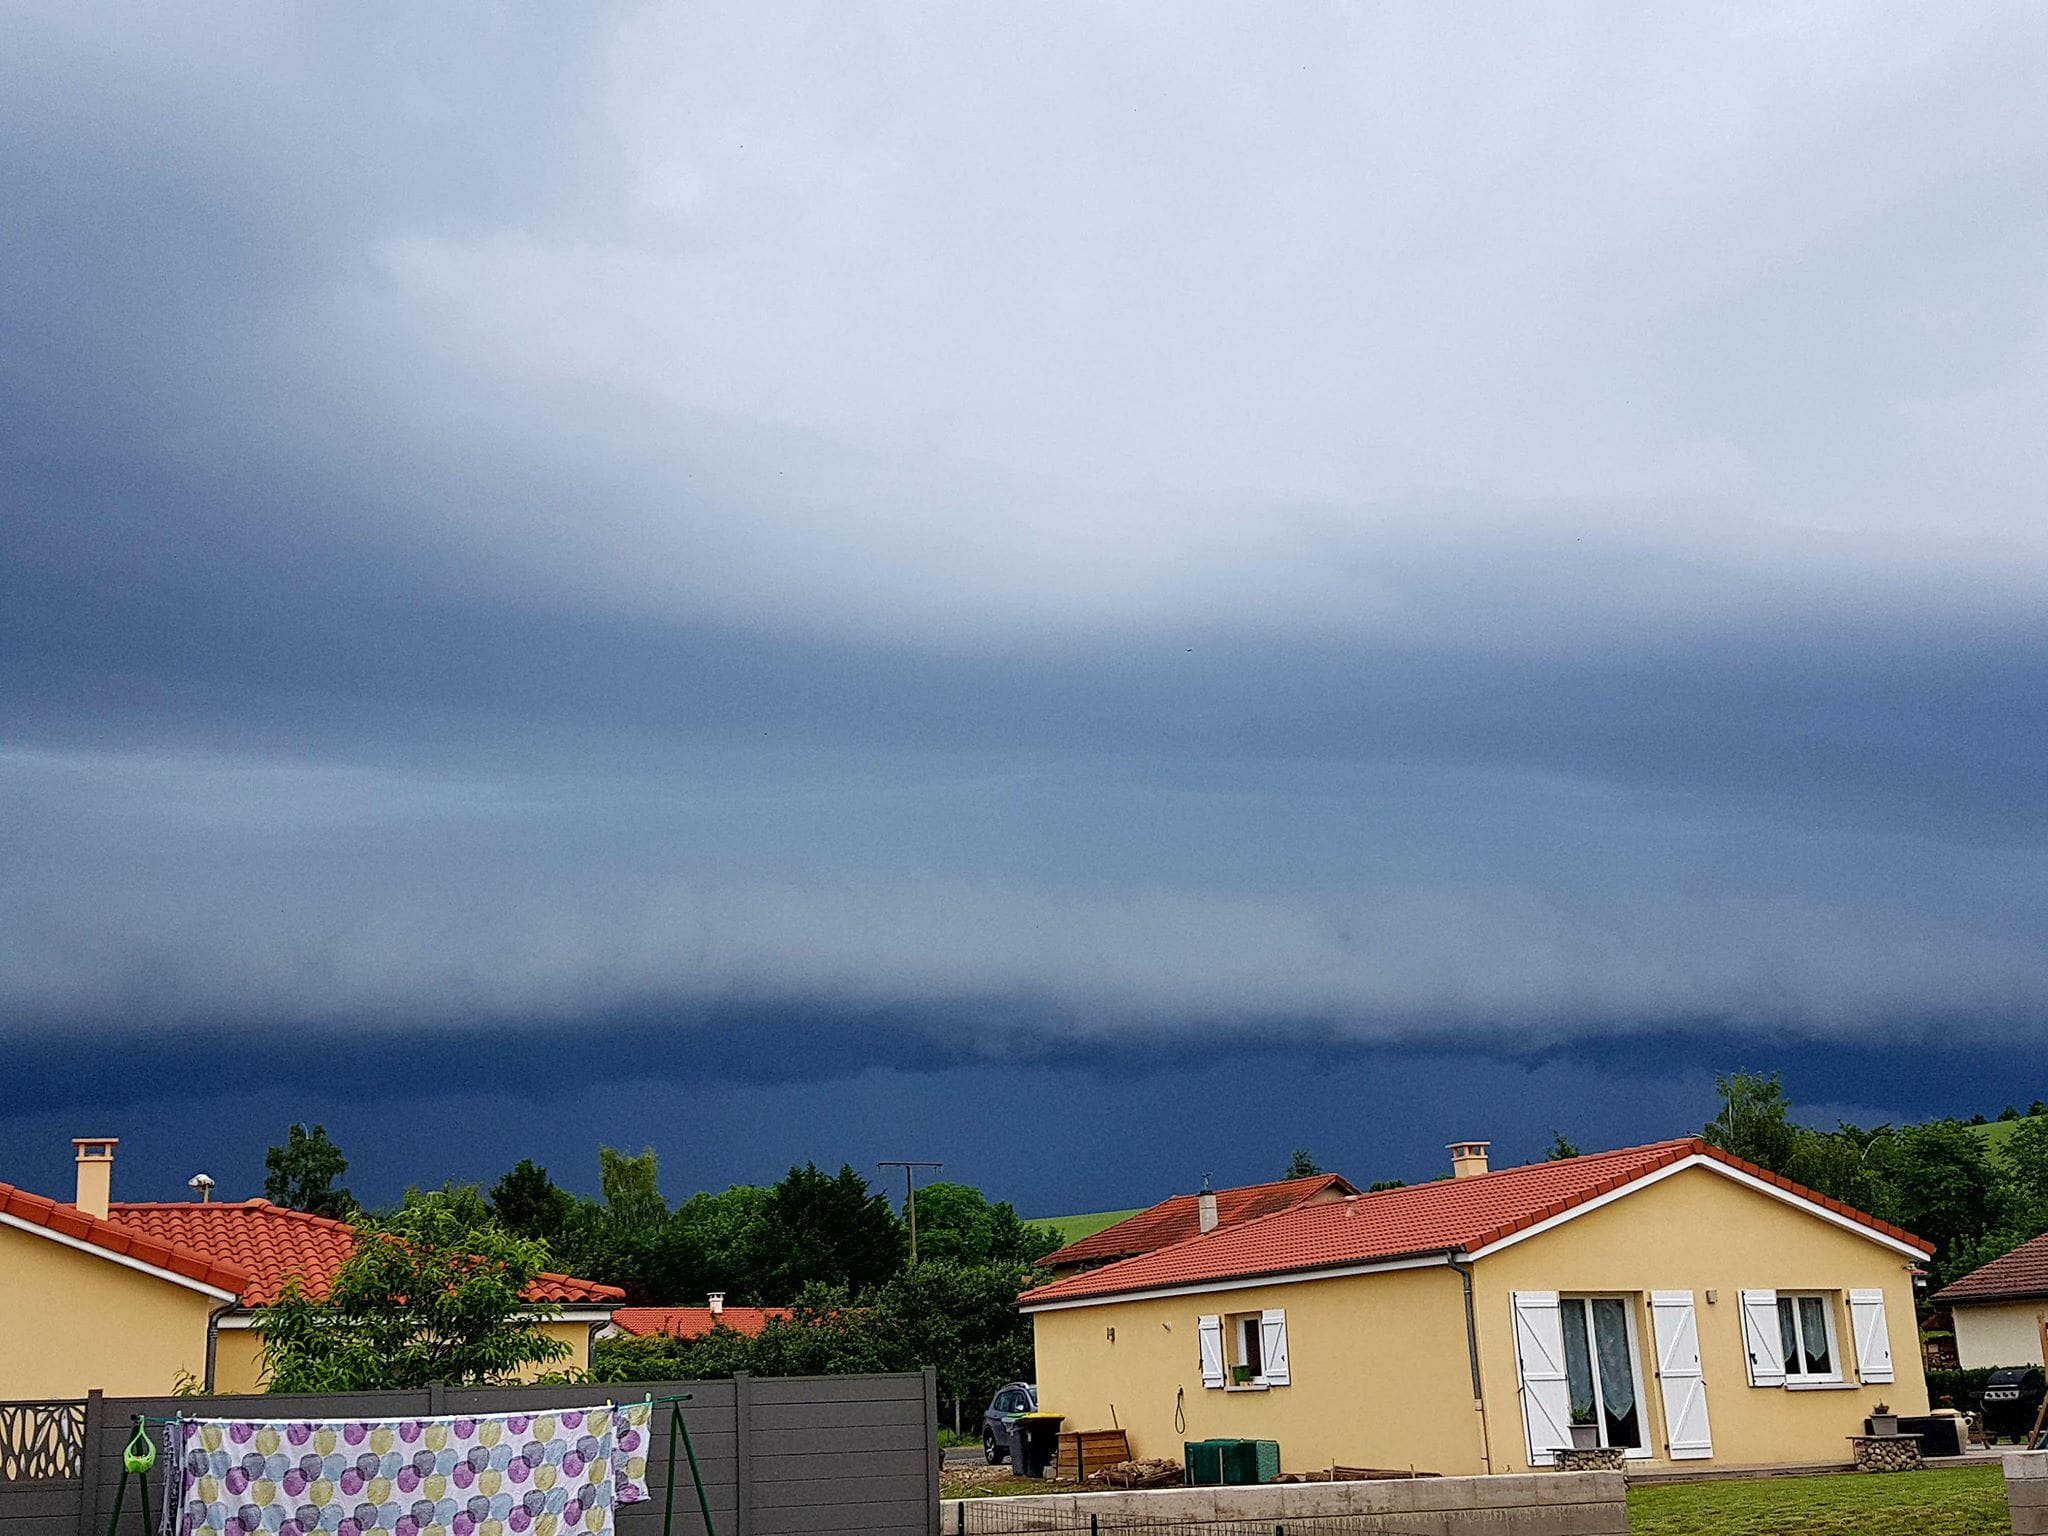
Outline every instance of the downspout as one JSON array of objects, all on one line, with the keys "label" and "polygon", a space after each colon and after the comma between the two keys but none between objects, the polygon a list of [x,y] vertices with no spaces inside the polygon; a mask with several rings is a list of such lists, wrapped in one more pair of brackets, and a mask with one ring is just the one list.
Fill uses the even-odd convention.
[{"label": "downspout", "polygon": [[207,1326],[203,1384],[205,1393],[212,1395],[216,1389],[217,1348],[219,1325],[223,1317],[237,1309],[237,1303],[230,1302],[209,1312]]},{"label": "downspout", "polygon": [[1489,1476],[1493,1471],[1490,1446],[1490,1433],[1484,1398],[1477,1338],[1472,1265],[1468,1259],[1462,1259],[1454,1253],[1446,1260],[1461,1278],[1473,1403],[1478,1420],[1484,1470]]}]

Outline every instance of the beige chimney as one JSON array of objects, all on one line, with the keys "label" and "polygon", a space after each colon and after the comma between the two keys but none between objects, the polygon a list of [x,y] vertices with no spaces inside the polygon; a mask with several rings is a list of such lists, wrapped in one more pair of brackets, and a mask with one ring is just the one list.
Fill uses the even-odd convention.
[{"label": "beige chimney", "polygon": [[710,1292],[708,1298],[708,1308],[714,1319],[721,1317],[724,1309],[725,1299],[725,1292]]},{"label": "beige chimney", "polygon": [[114,1154],[119,1138],[78,1138],[73,1140],[76,1165],[76,1206],[88,1215],[105,1220],[109,1212]]},{"label": "beige chimney", "polygon": [[1452,1156],[1454,1177],[1460,1179],[1482,1175],[1489,1173],[1489,1155],[1490,1141],[1463,1141],[1447,1144]]},{"label": "beige chimney", "polygon": [[1199,1226],[1201,1233],[1205,1234],[1214,1230],[1218,1224],[1219,1219],[1217,1198],[1210,1184],[1209,1177],[1205,1175],[1204,1184],[1198,1198]]}]

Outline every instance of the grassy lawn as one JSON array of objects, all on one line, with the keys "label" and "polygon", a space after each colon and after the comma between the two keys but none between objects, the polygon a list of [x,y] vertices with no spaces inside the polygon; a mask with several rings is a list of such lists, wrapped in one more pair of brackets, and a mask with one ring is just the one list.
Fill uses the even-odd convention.
[{"label": "grassy lawn", "polygon": [[2007,1536],[2011,1528],[2000,1467],[1990,1466],[1880,1475],[1856,1474],[1645,1486],[1629,1492],[1631,1536]]},{"label": "grassy lawn", "polygon": [[1058,1231],[1063,1243],[1074,1243],[1137,1213],[1135,1209],[1028,1219],[1030,1225],[1051,1227]]}]

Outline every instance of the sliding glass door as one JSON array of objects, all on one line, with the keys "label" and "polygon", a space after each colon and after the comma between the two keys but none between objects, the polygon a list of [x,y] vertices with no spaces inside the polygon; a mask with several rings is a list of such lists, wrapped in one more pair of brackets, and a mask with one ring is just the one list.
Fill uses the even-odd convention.
[{"label": "sliding glass door", "polygon": [[1600,1430],[1601,1445],[1640,1453],[1648,1445],[1632,1305],[1623,1297],[1561,1297],[1561,1317],[1568,1390],[1575,1421],[1588,1413]]}]

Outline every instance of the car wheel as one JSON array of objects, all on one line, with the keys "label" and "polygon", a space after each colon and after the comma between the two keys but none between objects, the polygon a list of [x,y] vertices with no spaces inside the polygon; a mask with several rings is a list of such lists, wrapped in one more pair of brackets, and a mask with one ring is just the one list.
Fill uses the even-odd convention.
[{"label": "car wheel", "polygon": [[1005,1454],[999,1447],[994,1432],[984,1429],[984,1452],[986,1463],[990,1465],[997,1465],[1005,1460]]}]

